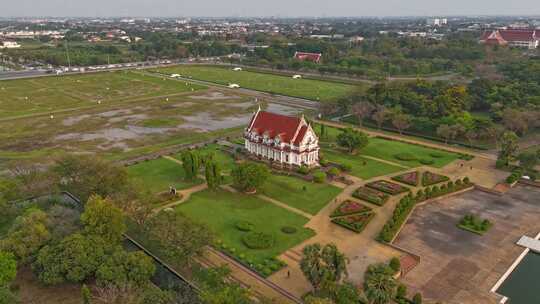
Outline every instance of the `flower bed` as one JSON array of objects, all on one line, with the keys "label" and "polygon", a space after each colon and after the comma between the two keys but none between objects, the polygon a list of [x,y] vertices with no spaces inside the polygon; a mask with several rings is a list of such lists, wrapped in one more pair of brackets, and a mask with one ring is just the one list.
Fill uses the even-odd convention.
[{"label": "flower bed", "polygon": [[384,205],[388,200],[390,196],[380,191],[370,188],[364,187],[360,187],[351,195],[356,198],[361,199],[374,204],[380,206]]},{"label": "flower bed", "polygon": [[425,171],[422,175],[422,185],[424,186],[428,186],[448,181],[450,179],[446,176],[434,173],[427,171]]},{"label": "flower bed", "polygon": [[360,233],[364,229],[374,216],[374,212],[369,212],[371,213],[361,214],[351,215],[344,217],[336,218],[332,220],[332,222],[345,228],[355,232]]},{"label": "flower bed", "polygon": [[387,193],[391,195],[395,195],[409,191],[409,188],[402,186],[398,184],[383,180],[378,180],[380,181],[377,181],[366,184],[366,188],[367,187],[381,191]]},{"label": "flower bed", "polygon": [[420,175],[418,171],[414,171],[392,177],[393,180],[409,185],[414,186],[418,186],[419,182],[419,177]]},{"label": "flower bed", "polygon": [[336,217],[355,214],[361,214],[368,213],[372,212],[372,209],[357,202],[352,201],[350,200],[346,200],[338,206],[331,215],[331,217]]}]

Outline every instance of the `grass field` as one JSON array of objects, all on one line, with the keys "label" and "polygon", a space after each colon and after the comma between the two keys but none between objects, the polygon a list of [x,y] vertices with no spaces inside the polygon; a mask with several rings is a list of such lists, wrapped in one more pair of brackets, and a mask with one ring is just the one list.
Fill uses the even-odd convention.
[{"label": "grass field", "polygon": [[350,165],[352,169],[350,173],[351,174],[360,178],[364,179],[368,179],[379,176],[397,172],[404,170],[403,168],[370,159],[365,158],[361,156],[361,154],[354,155],[350,155],[342,152],[331,149],[323,149],[323,153],[325,158],[329,161],[341,164],[346,164]]},{"label": "grass field", "polygon": [[179,66],[160,69],[157,72],[168,74],[179,74],[185,77],[212,82],[224,85],[232,83],[237,83],[242,87],[261,91],[290,96],[323,101],[335,100],[341,97],[345,96],[360,86],[334,82],[306,79],[292,79],[291,77],[246,71],[234,71],[229,67],[201,66],[194,66],[183,65]]},{"label": "grass field", "polygon": [[[421,166],[420,160],[423,159],[434,161],[430,166],[440,168],[459,158],[459,155],[454,153],[434,149],[418,145],[410,144],[402,142],[373,137],[369,139],[369,143],[367,147],[363,148],[361,152],[363,154],[398,163],[406,166],[413,167]],[[399,153],[407,153],[415,156],[418,160],[407,161],[399,160],[394,156]]]},{"label": "grass field", "polygon": [[205,87],[192,84],[186,85],[181,82],[141,74],[136,72],[118,71],[116,72],[93,73],[65,76],[55,76],[25,79],[0,81],[0,119],[42,113],[46,114],[73,108],[98,106],[98,101],[102,102],[103,106],[124,101],[176,94],[193,90],[199,90]]},{"label": "grass field", "polygon": [[157,193],[169,190],[169,186],[174,186],[179,190],[191,187],[191,186],[202,183],[202,180],[198,179],[192,182],[185,181],[185,176],[182,165],[163,158],[153,160],[140,163],[127,168],[130,177],[139,180],[144,187],[153,193]]},{"label": "grass field", "polygon": [[315,215],[343,190],[332,185],[324,183],[322,184],[309,182],[296,177],[292,177],[280,175],[272,175],[265,184],[262,190],[263,193],[268,196],[291,206],[309,213]]},{"label": "grass field", "polygon": [[[205,190],[192,195],[189,201],[176,207],[175,210],[209,226],[225,244],[236,249],[238,254],[242,253],[256,263],[261,263],[266,259],[275,257],[288,249],[313,236],[315,232],[302,227],[307,223],[308,219],[277,206],[252,196],[220,190],[216,191]],[[241,240],[243,233],[234,226],[238,220],[249,221],[255,225],[254,230],[274,235],[276,241],[273,247],[266,249],[255,250],[247,248]],[[286,234],[280,231],[283,226],[295,227],[298,231],[293,234]]]}]

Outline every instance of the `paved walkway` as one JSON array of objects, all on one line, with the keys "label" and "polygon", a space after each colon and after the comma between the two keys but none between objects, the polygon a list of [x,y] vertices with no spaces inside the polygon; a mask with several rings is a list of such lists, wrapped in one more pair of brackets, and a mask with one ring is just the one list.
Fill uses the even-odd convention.
[{"label": "paved walkway", "polygon": [[181,199],[167,204],[159,207],[153,210],[154,213],[157,213],[165,209],[169,208],[173,208],[187,201],[193,193],[199,192],[204,190],[208,188],[207,184],[203,183],[187,189],[182,190],[178,190],[177,193],[181,195]]}]

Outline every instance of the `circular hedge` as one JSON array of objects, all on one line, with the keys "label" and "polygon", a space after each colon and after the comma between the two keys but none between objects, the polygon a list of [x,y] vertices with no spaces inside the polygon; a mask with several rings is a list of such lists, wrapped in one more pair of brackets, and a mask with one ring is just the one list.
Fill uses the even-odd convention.
[{"label": "circular hedge", "polygon": [[394,157],[399,160],[406,161],[413,161],[417,160],[417,157],[410,153],[397,153],[399,154],[395,154]]},{"label": "circular hedge", "polygon": [[429,155],[434,158],[441,158],[444,156],[440,153],[439,153],[433,152],[435,153],[430,153]]},{"label": "circular hedge", "polygon": [[242,238],[243,243],[249,248],[252,249],[266,249],[272,247],[274,244],[274,236],[266,233],[258,232],[251,231],[251,232],[246,233]]},{"label": "circular hedge", "polygon": [[238,230],[246,232],[251,231],[253,230],[254,226],[254,224],[248,221],[241,220],[241,221],[236,222],[236,224],[235,225]]},{"label": "circular hedge", "polygon": [[293,234],[297,232],[297,229],[294,227],[289,226],[285,226],[281,228],[281,231],[286,234]]}]

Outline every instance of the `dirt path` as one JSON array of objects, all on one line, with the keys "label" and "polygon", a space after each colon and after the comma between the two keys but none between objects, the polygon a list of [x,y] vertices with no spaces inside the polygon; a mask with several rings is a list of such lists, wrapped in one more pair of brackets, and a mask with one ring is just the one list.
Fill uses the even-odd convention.
[{"label": "dirt path", "polygon": [[165,209],[169,208],[173,208],[187,201],[188,201],[192,194],[202,191],[208,188],[207,184],[205,183],[187,189],[176,191],[181,195],[181,199],[159,207],[153,210],[154,213],[157,213]]}]

